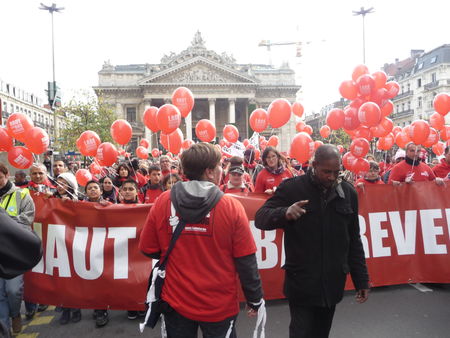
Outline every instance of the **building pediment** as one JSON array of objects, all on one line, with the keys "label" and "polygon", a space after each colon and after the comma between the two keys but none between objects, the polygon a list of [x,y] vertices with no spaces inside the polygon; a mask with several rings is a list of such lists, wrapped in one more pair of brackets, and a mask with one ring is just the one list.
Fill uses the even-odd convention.
[{"label": "building pediment", "polygon": [[202,56],[196,56],[191,59],[186,60],[181,63],[153,74],[139,81],[138,84],[142,86],[158,84],[229,84],[255,84],[259,82],[257,79],[245,73],[236,70],[220,63],[212,61]]}]

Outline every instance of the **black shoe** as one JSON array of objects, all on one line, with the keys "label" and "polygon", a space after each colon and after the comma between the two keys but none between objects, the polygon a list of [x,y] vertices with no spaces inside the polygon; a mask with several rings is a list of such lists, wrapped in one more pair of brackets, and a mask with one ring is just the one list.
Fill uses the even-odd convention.
[{"label": "black shoe", "polygon": [[36,313],[36,309],[32,309],[34,310],[28,311],[26,313],[26,320],[32,320],[34,317]]},{"label": "black shoe", "polygon": [[138,312],[136,311],[127,311],[127,316],[129,320],[133,320],[137,318],[138,316]]},{"label": "black shoe", "polygon": [[107,310],[96,310],[97,314],[96,315],[96,327],[102,327],[106,325],[109,321],[109,316]]},{"label": "black shoe", "polygon": [[37,310],[37,312],[41,312],[45,311],[48,307],[48,305],[43,304],[39,304]]},{"label": "black shoe", "polygon": [[70,321],[71,311],[70,309],[63,309],[62,314],[59,320],[59,321],[61,325],[66,325]]},{"label": "black shoe", "polygon": [[79,309],[74,309],[72,313],[72,317],[71,319],[73,323],[79,322],[80,321],[82,317],[81,316],[81,310]]}]

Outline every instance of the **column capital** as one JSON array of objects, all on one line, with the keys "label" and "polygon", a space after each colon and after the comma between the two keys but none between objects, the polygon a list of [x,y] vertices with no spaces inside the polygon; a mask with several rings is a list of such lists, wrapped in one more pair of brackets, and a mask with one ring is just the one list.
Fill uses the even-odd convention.
[{"label": "column capital", "polygon": [[143,102],[145,106],[151,106],[152,100],[153,99],[144,99]]},{"label": "column capital", "polygon": [[215,103],[216,102],[216,98],[208,98],[209,103]]},{"label": "column capital", "polygon": [[228,101],[231,102],[236,102],[236,98],[228,98]]}]

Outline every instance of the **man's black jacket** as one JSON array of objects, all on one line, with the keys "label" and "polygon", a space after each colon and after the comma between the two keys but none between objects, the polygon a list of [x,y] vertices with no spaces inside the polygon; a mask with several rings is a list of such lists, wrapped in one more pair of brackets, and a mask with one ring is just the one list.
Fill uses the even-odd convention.
[{"label": "man's black jacket", "polygon": [[[255,220],[256,227],[262,230],[270,230],[278,228],[284,229],[285,235],[284,241],[286,260],[284,267],[286,271],[284,292],[289,301],[300,305],[331,306],[338,303],[342,299],[347,273],[350,273],[356,289],[368,289],[368,276],[362,244],[359,231],[357,194],[352,185],[344,181],[338,184],[327,192],[315,180],[311,173],[304,175],[285,180],[278,188],[273,196],[258,210]],[[309,200],[308,204],[303,207],[307,212],[294,222],[286,220],[285,215],[289,205],[302,200]]]}]

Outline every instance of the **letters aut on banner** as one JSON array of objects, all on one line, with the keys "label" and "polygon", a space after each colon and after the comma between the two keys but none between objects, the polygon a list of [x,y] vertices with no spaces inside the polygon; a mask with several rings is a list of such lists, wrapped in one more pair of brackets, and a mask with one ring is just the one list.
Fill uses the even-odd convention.
[{"label": "letters aut on banner", "polygon": [[[37,266],[26,275],[26,299],[31,301],[77,308],[97,308],[106,306],[115,309],[142,309],[152,262],[138,251],[139,236],[151,205],[115,205],[104,207],[89,203],[62,202],[58,199],[45,200],[35,196],[37,214],[34,229],[43,238],[44,256]],[[432,182],[417,182],[411,185],[396,187],[388,185],[367,186],[364,192],[359,192],[359,209],[360,232],[372,285],[376,286],[425,281],[429,282],[446,283],[450,282],[449,252],[450,248],[450,196],[446,188],[437,186]],[[283,230],[261,232],[253,226],[254,214],[266,199],[259,195],[236,194],[246,210],[257,247],[257,259],[267,300],[282,298],[284,271],[280,268],[284,265]],[[349,281],[347,287],[352,288]]]}]

